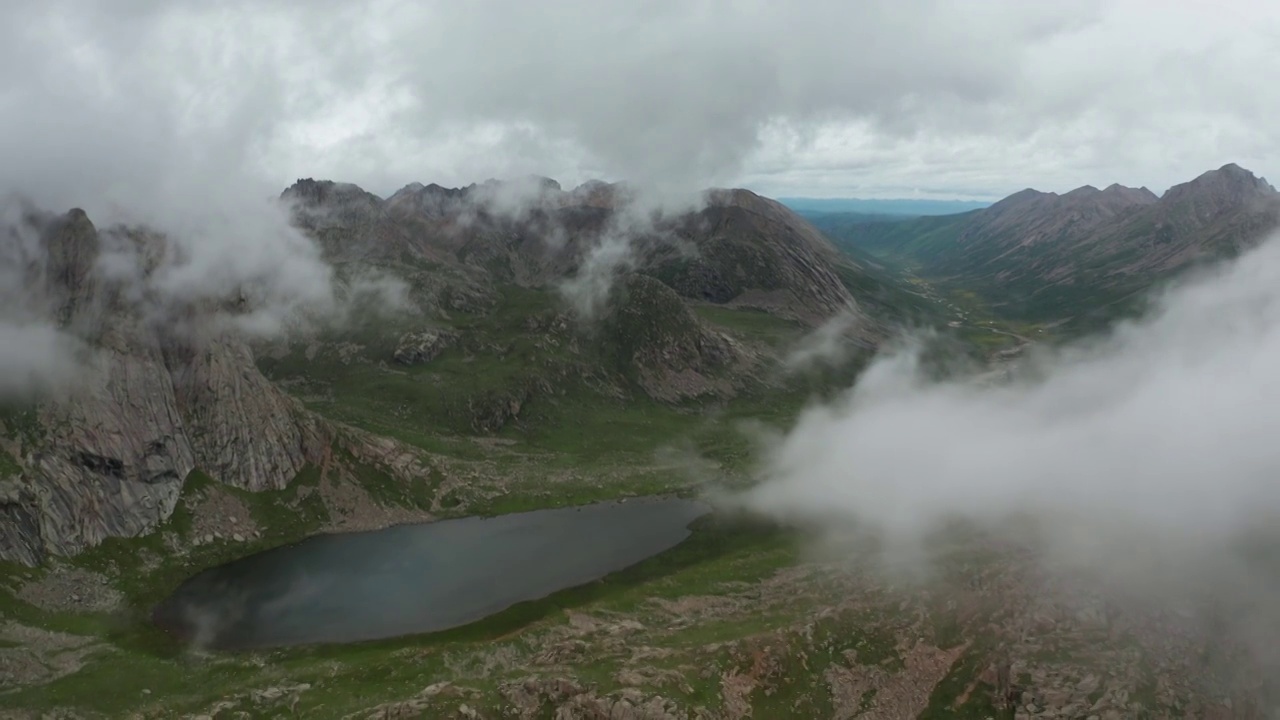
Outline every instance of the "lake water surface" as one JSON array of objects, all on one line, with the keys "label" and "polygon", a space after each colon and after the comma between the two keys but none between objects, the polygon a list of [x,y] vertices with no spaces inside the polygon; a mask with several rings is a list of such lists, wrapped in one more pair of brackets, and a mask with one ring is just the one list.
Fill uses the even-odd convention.
[{"label": "lake water surface", "polygon": [[367,640],[441,630],[476,621],[514,605],[601,578],[675,546],[688,537],[690,522],[711,511],[704,503],[672,498],[644,498],[483,518],[468,518],[398,526],[375,532],[322,535],[213,568],[191,578],[155,609],[153,617],[159,625],[204,647],[228,649]]}]

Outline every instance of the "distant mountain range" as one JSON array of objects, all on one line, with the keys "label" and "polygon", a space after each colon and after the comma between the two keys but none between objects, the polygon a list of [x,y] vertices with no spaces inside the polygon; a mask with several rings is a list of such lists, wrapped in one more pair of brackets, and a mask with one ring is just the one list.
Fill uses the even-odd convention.
[{"label": "distant mountain range", "polygon": [[987,207],[992,203],[982,201],[904,199],[815,198],[814,198],[777,198],[780,202],[796,212],[807,217],[814,214],[837,213],[857,213],[875,216],[906,217],[914,217],[953,214]]},{"label": "distant mountain range", "polygon": [[987,207],[957,214],[890,221],[847,215],[810,216],[811,221],[844,247],[905,265],[928,280],[977,293],[994,312],[1011,319],[1041,322],[1072,320],[1083,330],[1138,306],[1148,289],[1195,265],[1233,255],[1257,242],[1280,225],[1280,194],[1266,180],[1232,163],[1156,195],[1148,189],[1112,185],[1102,190],[1088,185],[1061,195],[1025,189]]}]

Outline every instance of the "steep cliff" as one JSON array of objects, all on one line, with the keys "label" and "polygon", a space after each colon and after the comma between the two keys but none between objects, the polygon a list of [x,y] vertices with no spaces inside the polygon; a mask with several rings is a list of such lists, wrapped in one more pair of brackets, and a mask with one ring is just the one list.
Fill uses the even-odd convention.
[{"label": "steep cliff", "polygon": [[[197,466],[222,482],[252,490],[283,487],[308,462],[320,458],[326,446],[326,428],[257,372],[249,346],[229,336],[195,336],[175,331],[135,302],[136,294],[127,277],[114,278],[101,270],[103,236],[80,209],[59,217],[30,216],[21,232],[39,237],[39,253],[31,261],[25,293],[48,310],[40,320],[83,342],[78,379],[54,392],[8,400],[2,433],[17,470],[0,484],[0,559],[36,565],[46,554],[71,555],[112,536],[134,536],[153,528],[173,511],[185,479]],[[161,243],[155,236],[111,230],[113,243]],[[146,248],[138,256],[164,256],[163,246]]]}]

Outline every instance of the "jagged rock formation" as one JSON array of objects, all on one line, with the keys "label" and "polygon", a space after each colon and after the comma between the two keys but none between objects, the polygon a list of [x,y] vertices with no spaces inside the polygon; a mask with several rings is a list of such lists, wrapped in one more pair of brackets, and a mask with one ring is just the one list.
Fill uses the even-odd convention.
[{"label": "jagged rock formation", "polygon": [[[836,271],[837,264],[854,267],[817,230],[781,205],[744,190],[717,190],[706,193],[700,210],[670,216],[635,210],[636,194],[624,186],[592,182],[566,192],[553,179],[537,178],[507,183],[492,181],[459,189],[413,183],[380,202],[358,188],[300,179],[283,197],[300,201],[300,219],[318,233],[336,258],[379,258],[404,264],[431,262],[433,274],[450,273],[475,280],[538,287],[565,281],[580,272],[587,254],[602,243],[623,241],[631,246],[635,269],[657,276],[686,298],[760,308],[815,325],[851,303],[852,297]],[[313,218],[323,218],[329,225],[320,226]]]},{"label": "jagged rock formation", "polygon": [[[82,210],[73,210],[60,218],[33,218],[44,256],[33,259],[43,282],[27,289],[32,297],[44,297],[50,310],[47,319],[84,341],[88,349],[81,383],[44,400],[27,414],[35,419],[27,428],[3,428],[21,472],[0,490],[0,559],[36,565],[47,554],[71,555],[113,536],[133,536],[147,531],[172,513],[187,475],[198,466],[224,482],[252,490],[281,487],[326,448],[325,429],[257,371],[248,345],[229,337],[194,338],[169,334],[169,329],[128,302],[126,289],[97,272],[102,237]],[[114,241],[157,242],[157,238],[139,235]]]},{"label": "jagged rock formation", "polygon": [[220,338],[200,346],[166,354],[167,365],[173,382],[177,407],[185,422],[185,429],[193,448],[196,465],[224,483],[250,490],[282,489],[306,464],[321,457],[328,445],[327,429],[296,402],[267,381],[255,367],[252,353],[245,343]]}]

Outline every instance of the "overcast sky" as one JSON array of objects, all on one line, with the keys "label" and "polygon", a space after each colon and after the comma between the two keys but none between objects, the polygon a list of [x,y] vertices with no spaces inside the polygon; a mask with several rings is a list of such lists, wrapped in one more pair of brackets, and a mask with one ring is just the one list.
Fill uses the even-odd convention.
[{"label": "overcast sky", "polygon": [[502,2],[218,0],[184,3],[143,0],[7,0],[0,10],[0,183],[58,205],[130,204],[160,195],[194,197],[217,183],[274,192],[301,176],[348,180],[384,195],[413,180],[454,185],[500,176],[538,172],[571,185],[591,177],[683,186],[743,185],[769,195],[996,198],[1028,186],[1061,192],[1084,183],[1146,185],[1157,191],[1231,161],[1268,176],[1268,160],[1279,156],[1280,4],[1260,1],[977,2],[913,0],[824,1],[698,0]]}]

